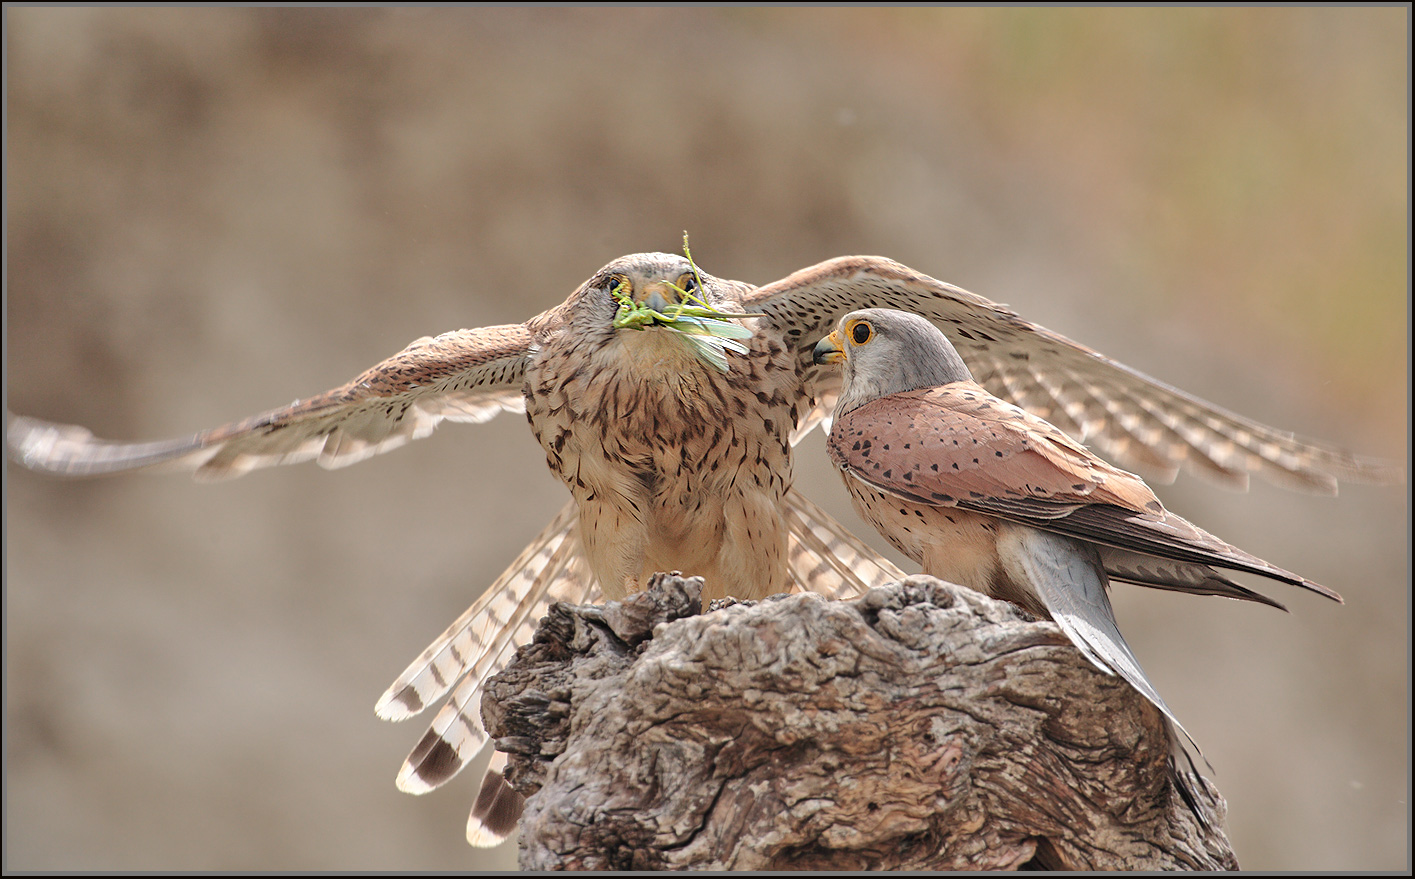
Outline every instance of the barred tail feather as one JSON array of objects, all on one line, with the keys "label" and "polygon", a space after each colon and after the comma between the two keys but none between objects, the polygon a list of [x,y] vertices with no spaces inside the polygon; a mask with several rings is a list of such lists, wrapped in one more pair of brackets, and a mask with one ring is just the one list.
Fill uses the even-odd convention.
[{"label": "barred tail feather", "polygon": [[529,583],[506,623],[483,642],[482,652],[472,661],[452,697],[441,709],[427,732],[401,768],[397,780],[399,789],[412,793],[425,793],[450,780],[488,741],[480,720],[480,697],[486,680],[506,665],[519,645],[530,642],[536,624],[552,602],[559,600],[581,603],[597,591],[584,560],[579,541],[572,531],[546,560],[543,568]]},{"label": "barred tail feather", "polygon": [[[550,559],[569,541],[578,544],[573,535],[578,510],[572,501],[566,505],[552,521],[491,586],[403,672],[381,697],[375,707],[376,714],[386,720],[400,721],[416,715],[451,689],[467,670],[483,656],[488,644],[509,624],[528,596],[537,591],[538,581],[545,577]],[[539,584],[542,590],[550,585],[547,580]]]},{"label": "barred tail feather", "polygon": [[787,509],[789,577],[793,592],[814,592],[836,599],[859,597],[872,588],[903,579],[905,574],[888,560],[853,535],[822,509],[792,488],[785,496]]},{"label": "barred tail feather", "polygon": [[493,847],[504,841],[514,831],[525,804],[525,799],[511,789],[504,778],[505,754],[497,752],[491,761],[484,777],[475,803],[469,815],[465,834],[470,845],[481,848]]}]

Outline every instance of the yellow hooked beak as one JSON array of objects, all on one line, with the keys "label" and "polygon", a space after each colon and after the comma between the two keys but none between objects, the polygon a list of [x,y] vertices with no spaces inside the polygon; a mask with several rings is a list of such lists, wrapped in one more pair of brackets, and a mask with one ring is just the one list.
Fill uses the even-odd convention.
[{"label": "yellow hooked beak", "polygon": [[819,364],[843,362],[846,358],[838,330],[832,332],[817,343],[813,350],[813,362]]}]

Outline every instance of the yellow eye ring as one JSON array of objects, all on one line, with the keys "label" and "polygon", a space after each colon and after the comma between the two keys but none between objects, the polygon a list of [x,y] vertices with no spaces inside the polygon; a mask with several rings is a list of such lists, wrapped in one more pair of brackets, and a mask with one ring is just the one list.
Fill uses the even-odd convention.
[{"label": "yellow eye ring", "polygon": [[874,334],[872,326],[866,320],[855,320],[847,328],[847,334],[856,345],[863,345],[869,342]]}]

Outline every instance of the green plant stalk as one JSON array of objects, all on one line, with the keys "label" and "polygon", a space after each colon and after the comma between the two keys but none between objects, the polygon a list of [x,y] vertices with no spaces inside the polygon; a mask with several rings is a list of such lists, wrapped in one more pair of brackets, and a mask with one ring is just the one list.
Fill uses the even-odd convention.
[{"label": "green plant stalk", "polygon": [[[726,312],[711,306],[703,299],[674,284],[668,284],[684,301],[668,307],[664,312],[657,311],[644,304],[634,302],[626,291],[627,284],[622,282],[610,291],[620,305],[612,325],[617,329],[628,328],[642,330],[649,326],[658,326],[678,334],[706,362],[725,373],[729,368],[725,352],[729,350],[741,355],[749,353],[742,341],[751,337],[753,331],[727,320],[765,316],[761,314]],[[689,250],[685,231],[684,249],[699,289],[703,289],[703,282]]]}]

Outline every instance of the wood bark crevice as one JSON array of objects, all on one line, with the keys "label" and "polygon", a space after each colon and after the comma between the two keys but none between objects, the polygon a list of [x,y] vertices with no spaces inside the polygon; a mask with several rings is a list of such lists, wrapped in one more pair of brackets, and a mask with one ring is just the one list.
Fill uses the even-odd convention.
[{"label": "wood bark crevice", "polygon": [[911,577],[848,602],[801,593],[753,602],[720,601],[699,612],[700,580],[659,574],[644,593],[600,607],[554,606],[516,660],[488,683],[482,718],[508,758],[507,779],[529,799],[521,823],[521,866],[526,869],[1010,869],[1026,865],[1066,869],[1232,869],[1238,866],[1221,828],[1224,805],[1213,785],[1202,781],[1201,823],[1178,795],[1170,778],[1168,734],[1158,711],[1119,679],[1099,673],[1050,622],[1033,621],[1011,606],[926,576]]}]

